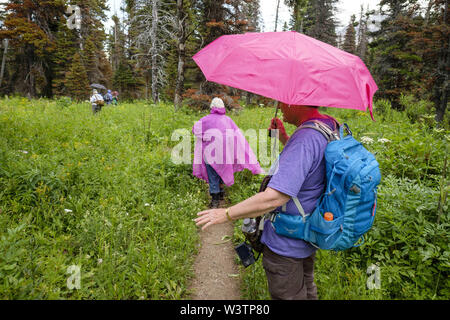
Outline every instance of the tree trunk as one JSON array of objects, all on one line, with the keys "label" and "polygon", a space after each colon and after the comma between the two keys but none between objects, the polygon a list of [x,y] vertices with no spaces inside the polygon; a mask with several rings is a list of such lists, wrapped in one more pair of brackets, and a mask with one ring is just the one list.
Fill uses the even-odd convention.
[{"label": "tree trunk", "polygon": [[275,25],[274,32],[278,31],[277,30],[278,15],[279,11],[280,0],[277,0],[276,14],[275,19]]},{"label": "tree trunk", "polygon": [[26,51],[24,51],[28,53],[26,54],[27,68],[28,73],[26,76],[26,81],[25,80],[27,95],[30,99],[35,97],[35,77],[33,67],[34,56],[34,52],[32,50],[29,46],[26,47],[28,47]]},{"label": "tree trunk", "polygon": [[180,43],[178,47],[179,52],[178,55],[178,63],[177,76],[175,94],[174,104],[175,106],[175,110],[178,110],[181,105],[182,101],[182,96],[184,84],[184,77],[185,55],[185,45],[184,43]]},{"label": "tree trunk", "polygon": [[8,39],[4,39],[4,50],[3,54],[1,67],[0,72],[0,88],[2,83],[5,68],[7,52],[8,48]]},{"label": "tree trunk", "polygon": [[427,8],[425,15],[425,19],[424,26],[427,27],[429,22],[431,10],[435,0],[429,0]]},{"label": "tree trunk", "polygon": [[250,92],[246,92],[246,106],[249,106],[250,105],[252,100],[252,95],[254,95]]},{"label": "tree trunk", "polygon": [[152,67],[151,65],[152,75],[152,85],[151,83],[152,91],[152,98],[154,103],[158,103],[159,99],[158,91],[157,66],[157,43],[156,39],[157,35],[158,15],[158,1],[154,0],[152,2],[152,16],[151,39],[151,59]]},{"label": "tree trunk", "polygon": [[[439,123],[443,121],[447,106],[449,93],[450,89],[449,84],[449,76],[448,67],[450,64],[450,37],[448,34],[447,37],[441,45],[437,69],[437,79],[434,85],[434,96],[436,112],[436,121]],[[448,1],[445,1],[445,5],[443,15],[443,23],[448,29]]]},{"label": "tree trunk", "polygon": [[185,53],[186,31],[185,14],[183,8],[183,0],[177,0],[177,15],[179,31],[178,46],[178,60],[177,75],[175,93],[174,102],[175,110],[178,110],[181,105],[182,101],[182,96],[184,84],[184,79]]}]

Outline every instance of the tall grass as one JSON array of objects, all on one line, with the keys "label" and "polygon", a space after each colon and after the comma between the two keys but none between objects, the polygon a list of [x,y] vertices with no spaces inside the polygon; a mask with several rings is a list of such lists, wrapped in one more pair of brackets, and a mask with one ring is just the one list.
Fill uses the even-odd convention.
[{"label": "tall grass", "polygon": [[[7,299],[23,298],[30,299],[179,299],[185,297],[198,242],[197,230],[191,219],[205,206],[204,184],[191,176],[191,167],[187,165],[176,166],[170,161],[171,131],[178,127],[190,127],[197,116],[175,114],[172,107],[163,104],[158,106],[143,103],[106,107],[94,117],[88,104],[76,104],[64,107],[53,101],[30,101],[18,98],[0,101],[0,253],[0,297]],[[67,279],[72,275],[66,271],[70,265],[80,266],[82,286],[77,291],[67,288]]]}]

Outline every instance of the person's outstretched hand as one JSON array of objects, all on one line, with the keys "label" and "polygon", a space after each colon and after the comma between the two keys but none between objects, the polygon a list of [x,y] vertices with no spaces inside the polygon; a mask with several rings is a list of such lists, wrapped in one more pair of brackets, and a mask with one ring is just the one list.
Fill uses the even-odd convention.
[{"label": "person's outstretched hand", "polygon": [[194,222],[195,220],[197,226],[201,226],[204,225],[201,230],[204,230],[210,226],[212,225],[219,224],[227,222],[226,211],[226,209],[220,208],[218,209],[211,209],[207,210],[197,213],[198,218],[194,219]]}]

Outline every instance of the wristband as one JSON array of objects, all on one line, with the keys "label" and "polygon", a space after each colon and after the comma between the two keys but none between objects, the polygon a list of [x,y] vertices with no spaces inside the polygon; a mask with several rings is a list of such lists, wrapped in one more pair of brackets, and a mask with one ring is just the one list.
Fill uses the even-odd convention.
[{"label": "wristband", "polygon": [[229,208],[227,208],[225,212],[226,214],[227,219],[231,222],[233,221],[230,216],[229,213]]}]

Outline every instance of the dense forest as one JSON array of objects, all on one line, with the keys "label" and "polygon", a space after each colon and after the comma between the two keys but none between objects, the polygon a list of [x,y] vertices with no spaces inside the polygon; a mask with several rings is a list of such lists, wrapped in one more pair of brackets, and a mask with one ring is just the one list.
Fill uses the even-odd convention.
[{"label": "dense forest", "polygon": [[[246,93],[208,83],[191,58],[196,52],[221,35],[261,31],[260,0],[123,0],[119,14],[115,13],[112,18],[114,24],[108,31],[105,27],[109,12],[106,0],[9,0],[0,5],[0,38],[1,46],[0,95],[22,95],[30,98],[67,96],[78,101],[88,99],[91,83],[98,83],[120,92],[121,98],[126,100],[143,99],[173,101],[177,109],[183,103],[199,106],[208,102],[208,95],[222,93],[235,97],[245,97],[248,104],[258,97]],[[449,21],[447,0],[381,0],[376,10],[361,9],[360,14],[351,17],[343,35],[337,33],[337,0],[283,0],[291,10],[290,24],[279,25],[277,31],[295,30],[359,56],[371,71],[379,88],[376,97],[389,100],[393,108],[402,111],[405,107],[400,102],[401,96],[412,95],[418,99],[430,100],[438,122],[443,121],[446,110],[449,88]],[[279,1],[274,1],[274,9],[278,18]],[[70,10],[77,5],[78,11]]]}]

